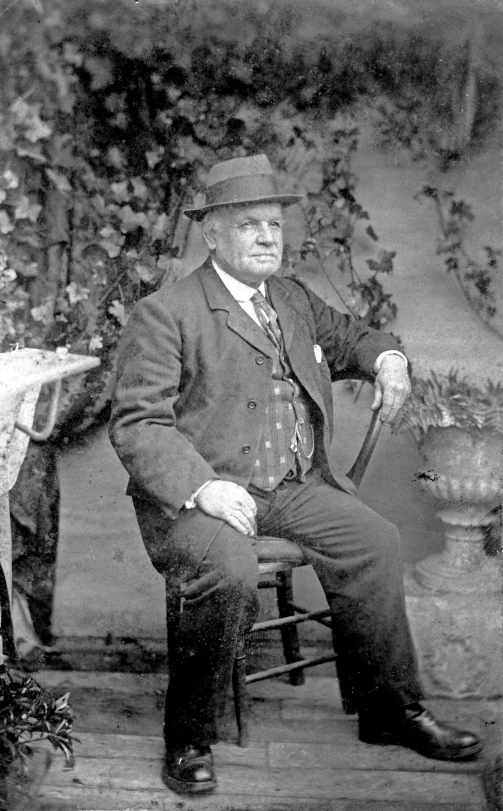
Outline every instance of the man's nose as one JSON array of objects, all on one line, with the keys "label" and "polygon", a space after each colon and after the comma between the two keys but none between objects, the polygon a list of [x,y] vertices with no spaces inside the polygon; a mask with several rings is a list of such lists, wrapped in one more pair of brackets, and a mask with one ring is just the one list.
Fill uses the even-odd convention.
[{"label": "man's nose", "polygon": [[267,223],[263,223],[259,225],[257,233],[257,241],[263,244],[274,244],[276,240],[276,237],[273,229]]}]

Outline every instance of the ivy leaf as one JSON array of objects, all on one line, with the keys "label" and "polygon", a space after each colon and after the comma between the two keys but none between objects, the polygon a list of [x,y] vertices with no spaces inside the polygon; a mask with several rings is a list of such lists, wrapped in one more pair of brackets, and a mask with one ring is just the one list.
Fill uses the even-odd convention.
[{"label": "ivy leaf", "polygon": [[139,278],[143,281],[147,283],[151,283],[156,277],[155,271],[149,267],[140,263],[137,263],[134,268]]},{"label": "ivy leaf", "polygon": [[84,57],[82,53],[78,51],[74,43],[68,42],[63,43],[63,59],[68,63],[79,67],[82,65]]},{"label": "ivy leaf", "polygon": [[151,238],[152,242],[163,239],[167,236],[168,232],[169,218],[167,214],[163,212],[163,213],[159,215],[154,223],[153,222],[151,233]]},{"label": "ivy leaf", "polygon": [[8,190],[9,189],[14,189],[19,187],[19,176],[14,172],[10,169],[5,169],[0,176],[0,188]]},{"label": "ivy leaf", "polygon": [[19,99],[12,104],[10,110],[16,123],[24,128],[24,136],[33,144],[40,140],[48,138],[52,133],[52,128],[46,123],[41,120],[39,115],[38,106],[29,104],[23,99]]},{"label": "ivy leaf", "polygon": [[121,246],[116,244],[116,243],[109,240],[100,240],[99,244],[101,245],[111,259],[118,257],[121,251]]},{"label": "ivy leaf", "polygon": [[126,315],[124,304],[118,300],[113,300],[111,304],[108,309],[108,313],[114,317],[118,321],[121,326],[125,326],[127,322],[128,318],[127,313]]},{"label": "ivy leaf", "polygon": [[45,171],[50,180],[53,182],[59,192],[65,196],[69,195],[72,191],[72,187],[70,183],[65,175],[59,172],[57,172],[51,169],[47,168]]},{"label": "ivy leaf", "polygon": [[110,187],[113,194],[115,198],[118,202],[127,202],[130,198],[130,194],[128,188],[128,180],[121,181],[123,182],[112,183]]},{"label": "ivy leaf", "polygon": [[17,277],[16,271],[10,268],[0,270],[0,290],[15,281]]},{"label": "ivy leaf", "polygon": [[378,237],[372,226],[369,225],[366,229],[366,232],[369,237],[374,241],[378,241]]},{"label": "ivy leaf", "polygon": [[40,140],[49,138],[52,133],[52,128],[39,118],[34,118],[30,124],[30,128],[26,131],[25,136],[31,143],[35,143]]},{"label": "ivy leaf", "polygon": [[103,238],[99,242],[110,258],[116,258],[120,253],[123,245],[125,241],[125,237],[113,228],[108,226],[100,230],[100,234]]},{"label": "ivy leaf", "polygon": [[52,320],[53,312],[53,304],[52,300],[50,300],[36,307],[31,308],[30,312],[31,316],[35,321],[44,323],[46,325],[50,324]]},{"label": "ivy leaf", "polygon": [[101,335],[96,333],[91,336],[88,346],[90,352],[93,352],[103,348],[103,339]]},{"label": "ivy leaf", "polygon": [[14,226],[11,221],[8,215],[4,210],[0,210],[0,233],[4,234],[8,234],[14,230]]},{"label": "ivy leaf", "polygon": [[109,148],[107,153],[108,161],[114,166],[118,169],[123,169],[123,157],[120,151],[117,147],[114,146]]},{"label": "ivy leaf", "polygon": [[161,161],[165,151],[164,147],[158,146],[156,149],[145,152],[147,162],[149,169],[152,169]]},{"label": "ivy leaf", "polygon": [[94,207],[98,212],[99,214],[104,215],[106,208],[106,204],[104,199],[102,195],[96,194],[91,198],[91,202]]},{"label": "ivy leaf", "polygon": [[114,76],[114,70],[113,63],[110,59],[100,57],[86,56],[84,65],[86,70],[91,76],[91,89],[94,91],[102,89],[112,83]]},{"label": "ivy leaf", "polygon": [[133,188],[133,195],[138,198],[143,200],[147,198],[149,194],[148,188],[142,179],[138,177],[132,177],[131,181]]},{"label": "ivy leaf", "polygon": [[29,219],[32,223],[36,222],[40,213],[42,206],[36,203],[32,203],[26,195],[23,195],[20,201],[14,211],[14,216],[16,220],[23,219]]},{"label": "ivy leaf", "polygon": [[129,205],[121,207],[119,213],[119,217],[121,221],[121,229],[123,233],[128,233],[140,227],[148,226],[148,219],[144,212],[134,212]]},{"label": "ivy leaf", "polygon": [[84,287],[80,285],[75,282],[71,282],[65,289],[71,306],[73,306],[79,302],[87,299],[89,294],[89,289]]}]

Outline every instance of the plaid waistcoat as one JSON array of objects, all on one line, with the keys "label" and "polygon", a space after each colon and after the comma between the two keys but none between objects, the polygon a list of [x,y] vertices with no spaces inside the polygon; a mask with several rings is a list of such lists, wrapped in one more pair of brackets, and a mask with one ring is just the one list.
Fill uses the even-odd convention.
[{"label": "plaid waistcoat", "polygon": [[259,446],[259,453],[254,465],[251,483],[261,489],[269,491],[274,489],[290,470],[296,470],[300,475],[301,481],[312,466],[312,457],[314,449],[314,437],[310,417],[309,399],[295,379],[289,363],[283,353],[275,352],[272,375],[269,387],[266,417]]}]

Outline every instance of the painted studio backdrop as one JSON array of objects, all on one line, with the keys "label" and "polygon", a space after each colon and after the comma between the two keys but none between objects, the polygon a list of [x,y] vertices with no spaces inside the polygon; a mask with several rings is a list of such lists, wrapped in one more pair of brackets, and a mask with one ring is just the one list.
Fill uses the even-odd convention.
[{"label": "painted studio backdrop", "polygon": [[[3,352],[16,346],[58,348],[100,357],[101,367],[65,382],[56,430],[46,444],[32,443],[11,497],[16,620],[26,657],[52,645],[54,661],[76,667],[150,669],[164,666],[165,648],[164,586],[143,549],[130,500],[124,496],[126,476],[109,444],[106,428],[118,339],[135,302],[161,285],[168,285],[197,267],[206,254],[198,231],[180,212],[200,197],[208,167],[218,160],[265,151],[285,187],[305,196],[301,205],[288,210],[283,272],[298,275],[328,302],[399,336],[412,363],[415,386],[410,405],[391,430],[385,427],[360,491],[364,501],[397,524],[402,538],[409,610],[429,690],[441,695],[490,695],[497,676],[486,643],[488,616],[496,613],[499,481],[503,423],[503,293],[501,249],[501,16],[496,2],[328,0],[188,0],[182,3],[165,0],[21,0],[0,10],[0,332]],[[350,381],[333,386],[344,426],[331,451],[344,471],[350,467],[370,421],[371,386]],[[318,608],[324,595],[308,569],[296,578],[300,603]],[[305,646],[322,647],[331,643],[322,630],[302,634]],[[275,643],[264,636],[258,653],[275,659]],[[442,660],[431,662],[427,639],[433,638]],[[39,403],[39,419],[44,419],[48,398]]]}]

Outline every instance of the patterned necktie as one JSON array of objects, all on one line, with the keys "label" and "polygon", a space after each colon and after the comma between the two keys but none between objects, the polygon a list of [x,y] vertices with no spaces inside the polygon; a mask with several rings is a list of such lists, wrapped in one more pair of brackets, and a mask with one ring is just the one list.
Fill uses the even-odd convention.
[{"label": "patterned necktie", "polygon": [[269,338],[280,353],[282,344],[282,334],[278,324],[278,319],[277,314],[267,301],[260,291],[257,291],[251,298],[256,313],[261,325]]}]

